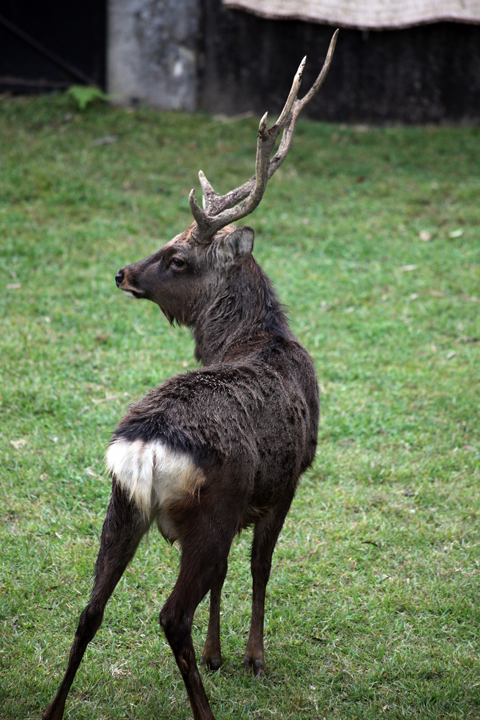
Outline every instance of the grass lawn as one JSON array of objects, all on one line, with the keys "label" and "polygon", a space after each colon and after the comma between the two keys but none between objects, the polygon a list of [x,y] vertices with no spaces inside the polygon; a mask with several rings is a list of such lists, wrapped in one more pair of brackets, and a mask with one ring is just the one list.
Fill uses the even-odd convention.
[{"label": "grass lawn", "polygon": [[[291,154],[270,184],[260,207],[248,221],[256,230],[256,255],[291,311],[291,326],[315,359],[322,393],[322,416],[317,460],[303,479],[276,549],[266,608],[266,677],[255,681],[242,667],[250,613],[249,530],[234,541],[224,593],[222,624],[224,667],[214,675],[201,670],[215,717],[305,720],[480,718],[480,532],[479,528],[480,430],[480,128],[371,128],[301,122]],[[145,257],[191,223],[187,197],[201,168],[221,193],[252,175],[257,124],[254,119],[231,122],[201,116],[94,106],[79,114],[64,97],[0,100],[0,403],[2,418],[0,429],[0,720],[37,719],[52,697],[63,672],[79,614],[87,600],[109,489],[102,462],[110,434],[129,404],[169,376],[195,366],[189,331],[171,328],[155,305],[126,299],[115,287],[114,276],[119,267]],[[180,552],[152,531],[124,576],[108,606],[103,626],[88,650],[70,694],[66,717],[84,720],[190,719],[190,709],[181,678],[158,622],[158,613],[175,582]],[[195,618],[194,641],[201,650],[206,629],[207,603],[203,602]]]}]

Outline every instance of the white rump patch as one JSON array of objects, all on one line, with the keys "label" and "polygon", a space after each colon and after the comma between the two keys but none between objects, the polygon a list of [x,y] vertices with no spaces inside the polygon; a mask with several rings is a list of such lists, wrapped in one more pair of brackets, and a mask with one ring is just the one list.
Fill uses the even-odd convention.
[{"label": "white rump patch", "polygon": [[153,510],[162,513],[171,502],[193,494],[206,481],[202,471],[187,454],[172,450],[160,441],[156,440],[146,442],[140,439],[129,441],[119,437],[111,443],[106,454],[107,469],[135,502],[141,511],[150,517]]}]

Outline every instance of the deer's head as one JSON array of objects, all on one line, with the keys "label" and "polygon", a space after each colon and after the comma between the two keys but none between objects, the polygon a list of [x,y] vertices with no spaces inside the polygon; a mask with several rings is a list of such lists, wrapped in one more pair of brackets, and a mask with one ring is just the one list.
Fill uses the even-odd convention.
[{"label": "deer's head", "polygon": [[134,264],[123,268],[116,274],[116,284],[125,294],[137,298],[146,298],[156,303],[171,322],[175,320],[181,324],[190,325],[194,322],[197,310],[208,301],[208,297],[229,274],[250,256],[253,248],[254,234],[252,229],[246,226],[235,228],[229,225],[217,231],[214,238],[208,244],[200,243],[195,239],[196,223],[193,223],[187,230],[173,239],[152,255]]},{"label": "deer's head", "polygon": [[[195,222],[186,230],[149,257],[119,270],[116,276],[116,284],[125,294],[138,298],[145,298],[157,303],[168,318],[189,325],[194,321],[196,309],[208,299],[209,289],[216,287],[237,268],[243,265],[251,255],[254,237],[253,230],[248,227],[233,228],[232,223],[250,214],[260,203],[270,178],[282,163],[289,151],[300,112],[315,95],[325,80],[336,44],[338,29],[333,35],[323,67],[311,89],[301,100],[297,98],[306,59],[302,60],[294,79],[287,101],[276,123],[267,129],[267,113],[260,120],[257,144],[255,175],[239,187],[222,196],[216,193],[201,170],[199,176],[203,194],[203,209],[198,203],[193,189],[189,197],[189,204]],[[282,137],[276,154],[271,158],[275,143],[281,131]]]}]

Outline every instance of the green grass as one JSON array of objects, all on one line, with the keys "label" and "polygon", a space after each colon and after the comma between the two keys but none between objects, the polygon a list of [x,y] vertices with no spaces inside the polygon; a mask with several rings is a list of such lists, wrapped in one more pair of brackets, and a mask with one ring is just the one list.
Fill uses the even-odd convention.
[{"label": "green grass", "polygon": [[[293,329],[314,357],[322,391],[322,417],[317,460],[303,480],[277,546],[267,600],[266,634],[267,677],[255,681],[240,665],[248,631],[250,594],[249,530],[234,542],[224,594],[222,634],[225,665],[216,675],[201,671],[216,718],[275,718],[279,720],[480,718],[479,605],[480,195],[479,128],[349,128],[302,122],[290,158],[272,180],[261,206],[248,221],[256,230],[256,254],[290,309]],[[110,486],[103,473],[103,456],[110,434],[130,402],[170,375],[195,366],[189,332],[170,328],[156,306],[127,300],[114,287],[116,269],[148,255],[190,223],[187,197],[200,168],[223,193],[252,174],[256,120],[226,123],[202,116],[94,107],[68,120],[69,103],[60,97],[0,102],[1,423],[0,512],[0,719],[37,718],[57,689],[80,612],[87,599]],[[125,574],[108,607],[102,628],[89,648],[70,695],[66,718],[106,720],[192,717],[183,684],[158,622],[158,613],[176,579],[179,553],[152,531]],[[207,604],[201,604],[195,620],[194,643],[201,649],[206,630]],[[105,136],[117,136],[113,144],[93,144]]]}]

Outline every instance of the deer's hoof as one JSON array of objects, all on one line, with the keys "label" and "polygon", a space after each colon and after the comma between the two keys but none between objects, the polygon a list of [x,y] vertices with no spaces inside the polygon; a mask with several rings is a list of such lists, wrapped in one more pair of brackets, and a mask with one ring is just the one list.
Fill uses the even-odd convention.
[{"label": "deer's hoof", "polygon": [[44,711],[42,715],[42,720],[62,720],[64,713],[64,704],[57,704],[53,701]]},{"label": "deer's hoof", "polygon": [[214,657],[202,656],[200,663],[202,666],[206,666],[209,670],[214,672],[218,670],[222,666],[223,662],[221,657]]},{"label": "deer's hoof", "polygon": [[243,663],[246,668],[251,668],[252,671],[255,677],[257,677],[265,674],[265,666],[263,660],[259,658],[250,657],[247,654],[244,658]]}]

